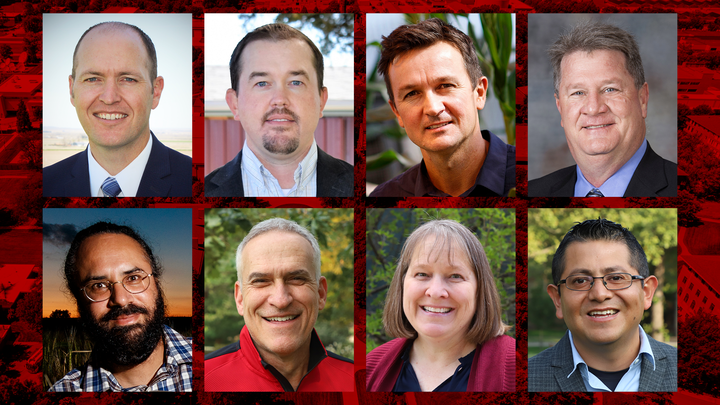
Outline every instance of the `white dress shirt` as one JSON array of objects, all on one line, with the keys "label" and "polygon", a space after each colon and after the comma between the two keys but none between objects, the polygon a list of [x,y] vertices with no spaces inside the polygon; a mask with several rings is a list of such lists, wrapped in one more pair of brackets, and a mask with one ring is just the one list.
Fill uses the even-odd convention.
[{"label": "white dress shirt", "polygon": [[267,168],[265,168],[245,142],[242,149],[241,169],[244,193],[245,197],[315,197],[317,193],[317,161],[318,157],[316,141],[313,138],[313,142],[307,154],[299,164],[294,173],[295,185],[289,189],[282,189],[278,181]]},{"label": "white dress shirt", "polygon": [[109,177],[114,177],[120,187],[121,191],[117,197],[135,197],[151,152],[152,146],[152,136],[150,136],[147,144],[140,154],[126,167],[114,176],[110,175],[95,159],[92,153],[92,149],[88,146],[89,150],[88,157],[88,164],[90,180],[90,188],[93,197],[103,197],[104,195],[101,187],[104,181]]}]

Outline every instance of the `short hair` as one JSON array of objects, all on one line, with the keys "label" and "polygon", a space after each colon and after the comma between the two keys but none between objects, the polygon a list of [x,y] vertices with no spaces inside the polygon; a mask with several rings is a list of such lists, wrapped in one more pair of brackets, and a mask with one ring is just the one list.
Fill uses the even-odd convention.
[{"label": "short hair", "polygon": [[429,237],[435,238],[431,252],[448,246],[450,255],[455,247],[459,248],[468,258],[477,278],[476,310],[468,330],[468,340],[480,344],[503,334],[510,328],[502,322],[500,299],[492,272],[482,245],[474,234],[463,225],[455,221],[449,220],[432,220],[420,226],[410,234],[403,246],[393,278],[388,291],[383,312],[383,324],[387,333],[395,337],[412,339],[417,337],[417,332],[410,323],[403,310],[403,284],[413,255],[418,246]]},{"label": "short hair", "polygon": [[411,25],[403,25],[397,28],[388,37],[382,36],[382,49],[380,59],[378,63],[378,72],[383,75],[390,101],[394,103],[394,96],[389,75],[389,67],[402,55],[412,50],[426,48],[440,42],[445,42],[456,48],[462,55],[465,68],[473,86],[477,86],[482,74],[480,64],[471,38],[461,31],[437,18],[433,18]]},{"label": "short hair", "polygon": [[321,254],[318,242],[314,236],[307,229],[292,221],[281,218],[272,218],[255,224],[239,245],[236,254],[236,262],[238,281],[242,287],[242,252],[247,243],[256,237],[268,232],[274,231],[278,231],[294,233],[302,237],[308,241],[312,248],[312,264],[314,267],[317,283],[320,283],[321,271]]},{"label": "short hair", "polygon": [[296,39],[304,41],[311,49],[318,82],[319,93],[322,94],[323,87],[324,69],[323,55],[314,43],[304,34],[300,31],[288,25],[280,23],[272,23],[257,28],[245,36],[237,45],[232,54],[230,62],[230,72],[232,89],[237,93],[239,89],[239,80],[242,67],[241,60],[241,56],[246,46],[255,41],[263,40],[275,42]]},{"label": "short hair", "polygon": [[75,81],[77,64],[77,53],[81,43],[87,34],[95,28],[107,26],[108,29],[113,29],[117,30],[122,29],[130,29],[139,35],[145,47],[148,58],[148,69],[152,85],[157,77],[157,55],[156,50],[152,41],[147,34],[135,25],[114,21],[104,22],[95,25],[86,30],[80,38],[75,48],[73,55],[72,77]]},{"label": "short hair", "polygon": [[63,268],[64,276],[67,287],[75,298],[78,303],[82,301],[78,298],[82,296],[81,287],[78,285],[77,270],[78,254],[83,243],[89,238],[93,236],[105,234],[116,234],[125,235],[136,241],[142,249],[146,258],[150,264],[153,277],[158,285],[163,272],[163,268],[159,260],[154,254],[148,243],[131,227],[108,222],[100,221],[78,232],[74,238],[67,253]]},{"label": "short hair", "polygon": [[643,249],[632,233],[621,225],[603,218],[599,218],[595,220],[586,220],[573,226],[565,235],[559,245],[553,258],[552,265],[552,269],[553,283],[557,286],[565,268],[565,254],[568,247],[573,243],[579,243],[591,241],[611,241],[625,244],[629,250],[630,258],[630,265],[637,270],[640,276],[649,277],[649,271],[647,259]]},{"label": "short hair", "polygon": [[625,57],[625,68],[633,79],[637,89],[641,88],[645,82],[644,71],[639,48],[633,35],[622,29],[613,25],[597,22],[586,22],[577,25],[569,31],[561,35],[555,43],[547,50],[553,70],[554,88],[555,96],[559,95],[558,89],[561,81],[561,64],[564,57],[578,51],[589,53],[596,50],[612,50],[621,52]]}]

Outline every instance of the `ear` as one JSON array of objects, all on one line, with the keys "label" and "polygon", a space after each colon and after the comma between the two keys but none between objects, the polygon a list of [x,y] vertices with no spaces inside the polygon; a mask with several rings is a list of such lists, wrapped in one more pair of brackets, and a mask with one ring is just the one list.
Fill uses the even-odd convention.
[{"label": "ear", "polygon": [[644,280],[643,287],[643,294],[644,308],[645,310],[649,309],[652,305],[652,300],[655,292],[658,286],[658,279],[654,276],[650,276]]},{"label": "ear", "polygon": [[326,305],[327,293],[327,281],[325,277],[321,275],[319,282],[318,290],[319,298],[319,304],[318,309],[320,310],[324,309],[325,303]]},{"label": "ear", "polygon": [[647,109],[649,97],[649,91],[648,84],[647,82],[643,84],[643,85],[639,91],[639,97],[641,105],[642,115],[643,119],[647,117]]},{"label": "ear", "polygon": [[562,120],[562,111],[559,98],[558,97],[556,93],[555,96],[556,106],[560,114],[561,118],[561,127],[564,127]]},{"label": "ear", "polygon": [[477,85],[475,89],[476,97],[476,106],[477,110],[483,110],[487,97],[488,81],[486,77],[482,76],[479,80]]},{"label": "ear", "polygon": [[232,113],[235,120],[239,122],[238,105],[238,97],[236,93],[233,89],[228,89],[226,92],[226,101]]},{"label": "ear", "polygon": [[403,122],[402,118],[398,112],[395,105],[393,100],[389,100],[388,102],[390,105],[393,112],[397,119],[400,126],[400,127],[405,128]]},{"label": "ear", "polygon": [[160,100],[161,94],[164,88],[164,78],[161,76],[157,76],[153,84],[153,98],[152,109],[155,109],[158,105]]},{"label": "ear", "polygon": [[323,111],[327,102],[328,98],[328,92],[327,87],[323,87],[322,89],[321,96],[320,115],[321,118],[323,115]]},{"label": "ear", "polygon": [[547,292],[550,297],[553,301],[556,308],[556,317],[559,319],[563,319],[562,305],[559,291],[558,286],[550,283],[547,287]]},{"label": "ear", "polygon": [[69,82],[69,90],[71,98],[70,99],[72,105],[74,106],[74,96],[73,87],[74,81],[71,74],[68,76]]},{"label": "ear", "polygon": [[236,304],[239,315],[244,316],[243,309],[243,299],[241,287],[238,281],[235,282],[235,287],[234,291],[235,299]]}]

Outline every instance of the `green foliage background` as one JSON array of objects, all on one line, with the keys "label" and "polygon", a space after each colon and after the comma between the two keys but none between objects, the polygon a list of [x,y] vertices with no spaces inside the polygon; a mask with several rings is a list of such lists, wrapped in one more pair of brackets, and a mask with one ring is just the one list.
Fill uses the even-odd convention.
[{"label": "green foliage background", "polygon": [[[458,221],[470,229],[478,238],[485,250],[501,298],[503,322],[511,325],[515,325],[515,209],[368,209],[366,215],[367,296],[366,343],[367,352],[393,338],[384,332],[382,324],[382,313],[387,291],[396,267],[403,244],[412,231],[425,222],[436,219],[449,219]],[[514,337],[514,327],[508,334]]]},{"label": "green foliage background", "polygon": [[237,340],[244,321],[237,311],[234,299],[234,285],[237,280],[235,261],[235,252],[240,243],[254,225],[264,220],[276,217],[292,220],[305,227],[316,237],[321,248],[322,274],[327,279],[328,293],[326,306],[319,314],[315,328],[327,349],[342,356],[353,358],[353,296],[354,218],[353,209],[209,209],[205,211],[205,348],[207,354]]},{"label": "green foliage background", "polygon": [[677,336],[676,318],[677,264],[677,209],[630,209],[614,208],[612,209],[528,209],[528,340],[532,347],[534,341],[559,339],[566,329],[564,322],[555,317],[555,308],[546,291],[546,286],[552,282],[551,264],[557,247],[568,230],[577,222],[600,217],[619,223],[631,231],[645,251],[650,269],[650,274],[658,276],[658,269],[664,270],[664,282],[660,279],[661,298],[657,292],[653,303],[664,306],[664,324],[661,331],[653,330],[650,310],[646,311],[641,324],[647,333],[658,332],[662,335],[661,340],[669,341],[671,336]]}]

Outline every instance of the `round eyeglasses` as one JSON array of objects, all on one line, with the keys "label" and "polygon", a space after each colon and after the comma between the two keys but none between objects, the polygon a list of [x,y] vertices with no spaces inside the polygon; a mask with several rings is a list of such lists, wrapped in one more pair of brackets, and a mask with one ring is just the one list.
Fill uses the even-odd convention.
[{"label": "round eyeglasses", "polygon": [[148,289],[150,282],[150,278],[153,274],[148,274],[142,270],[138,269],[132,273],[125,276],[121,281],[113,282],[105,280],[95,280],[91,281],[82,288],[83,292],[90,301],[97,302],[108,300],[112,294],[112,285],[120,283],[129,293],[136,294],[141,293]]},{"label": "round eyeglasses", "polygon": [[595,279],[602,279],[604,286],[609,290],[620,290],[629,288],[634,280],[641,280],[644,286],[644,276],[632,275],[628,273],[612,273],[601,277],[594,277],[587,275],[574,275],[570,276],[565,279],[560,281],[557,285],[565,284],[568,289],[575,291],[588,291],[593,287]]}]

